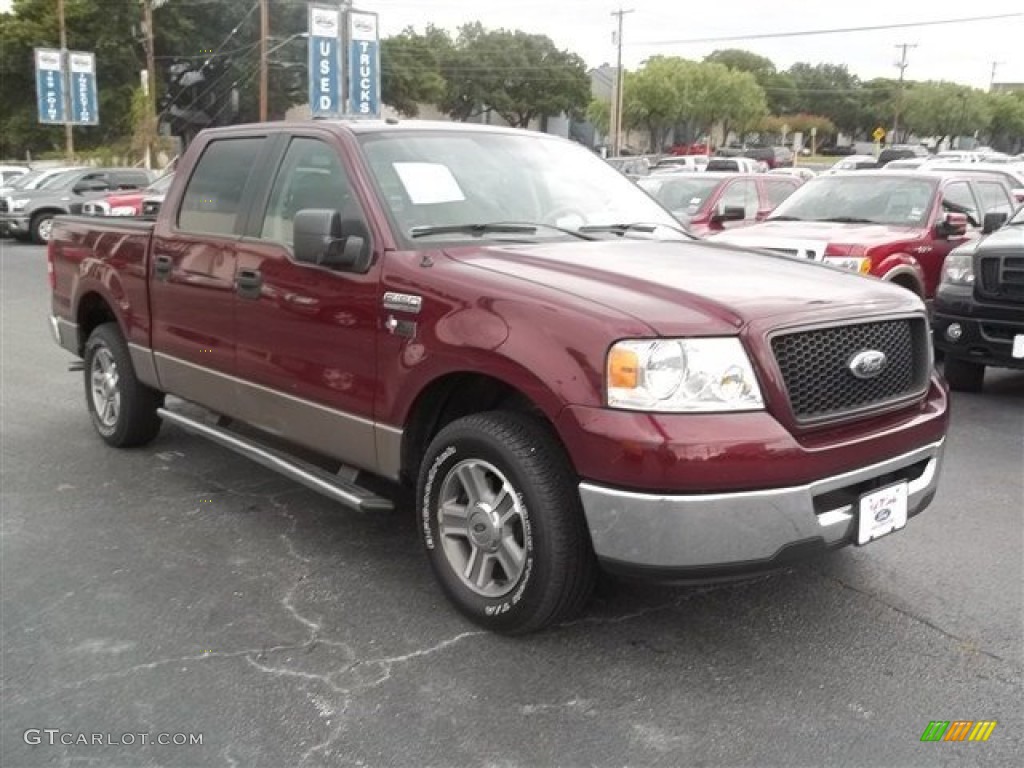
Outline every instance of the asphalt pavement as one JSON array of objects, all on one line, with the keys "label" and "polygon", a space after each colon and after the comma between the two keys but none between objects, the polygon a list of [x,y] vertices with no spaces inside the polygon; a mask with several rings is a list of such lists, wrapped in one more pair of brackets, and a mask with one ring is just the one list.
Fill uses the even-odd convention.
[{"label": "asphalt pavement", "polygon": [[[95,435],[85,409],[81,374],[66,371],[71,358],[50,340],[44,249],[0,240],[0,584],[1,681],[0,762],[1,766],[232,766],[272,768],[330,766],[1018,766],[1024,747],[1022,587],[1024,576],[1024,373],[992,372],[982,395],[956,395],[944,477],[935,504],[898,534],[785,571],[735,585],[684,589],[607,583],[582,619],[537,635],[512,640],[482,632],[453,612],[436,587],[417,542],[410,510],[380,516],[352,513],[221,448],[166,425],[154,444],[131,452],[109,449]],[[921,734],[933,720],[997,720],[987,743],[921,743]]]}]

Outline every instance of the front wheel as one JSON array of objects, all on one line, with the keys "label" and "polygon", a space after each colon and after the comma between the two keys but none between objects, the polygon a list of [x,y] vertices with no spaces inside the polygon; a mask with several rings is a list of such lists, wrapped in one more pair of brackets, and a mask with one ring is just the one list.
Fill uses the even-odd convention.
[{"label": "front wheel", "polygon": [[444,428],[432,441],[421,466],[418,487],[419,526],[431,566],[446,594],[463,614],[487,629],[513,634],[534,631],[571,616],[582,608],[592,592],[596,574],[596,564],[578,493],[575,474],[560,444],[540,420],[520,413],[489,412],[461,418]]},{"label": "front wheel", "polygon": [[965,392],[981,392],[986,366],[947,355],[943,364],[944,375],[952,390]]},{"label": "front wheel", "polygon": [[54,220],[53,214],[44,213],[34,216],[31,221],[30,232],[32,240],[37,244],[43,245],[48,244],[51,237]]},{"label": "front wheel", "polygon": [[138,381],[133,368],[128,348],[116,323],[107,323],[97,327],[86,342],[84,371],[87,406],[96,430],[107,443],[116,447],[128,447],[142,445],[155,438],[162,424],[156,412],[162,404],[163,396]]}]

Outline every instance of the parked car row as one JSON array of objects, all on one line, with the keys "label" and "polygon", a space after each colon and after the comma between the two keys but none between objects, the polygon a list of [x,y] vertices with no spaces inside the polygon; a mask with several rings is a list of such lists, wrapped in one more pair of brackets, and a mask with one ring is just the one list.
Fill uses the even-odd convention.
[{"label": "parked car row", "polygon": [[17,238],[30,240],[42,244],[49,242],[54,217],[58,215],[82,213],[85,204],[115,191],[143,189],[154,181],[154,174],[146,169],[134,168],[70,168],[56,173],[34,188],[18,188],[0,199],[0,228]]}]

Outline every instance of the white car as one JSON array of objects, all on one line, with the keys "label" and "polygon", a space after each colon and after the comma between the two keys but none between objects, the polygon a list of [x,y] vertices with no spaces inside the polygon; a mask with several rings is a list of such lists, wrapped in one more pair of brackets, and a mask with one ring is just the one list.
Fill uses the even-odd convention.
[{"label": "white car", "polygon": [[878,161],[874,156],[868,155],[851,155],[842,158],[836,162],[828,169],[823,173],[830,174],[847,171],[853,171],[858,169],[869,163],[873,164]]},{"label": "white car", "polygon": [[0,165],[0,186],[7,186],[8,183],[21,176],[29,172],[29,168],[25,166],[9,165]]},{"label": "white car", "polygon": [[657,161],[651,169],[652,174],[667,171],[689,171],[694,172],[706,170],[707,165],[709,161],[709,157],[705,155],[687,155],[683,156],[670,156]]},{"label": "white car", "polygon": [[1011,193],[1016,203],[1024,203],[1024,166],[1017,164],[1012,164],[977,162],[966,163],[947,163],[931,162],[922,166],[921,170],[932,172],[947,172],[954,171],[962,173],[984,173],[997,176],[1003,179],[1011,189]]}]

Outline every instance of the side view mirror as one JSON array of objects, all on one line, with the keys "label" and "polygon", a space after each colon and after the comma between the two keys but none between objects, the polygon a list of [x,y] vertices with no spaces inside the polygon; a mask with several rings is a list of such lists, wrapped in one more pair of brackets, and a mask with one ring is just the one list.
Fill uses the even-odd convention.
[{"label": "side view mirror", "polygon": [[1004,212],[993,212],[985,214],[983,222],[982,234],[990,234],[1001,228],[1005,224],[1008,219],[1008,214]]},{"label": "side view mirror", "polygon": [[1016,203],[1024,203],[1024,188],[1016,188],[1010,191]]},{"label": "side view mirror", "polygon": [[745,219],[745,208],[738,206],[727,206],[720,203],[711,221],[717,222],[738,221]]},{"label": "side view mirror", "polygon": [[362,273],[368,269],[372,255],[369,240],[369,234],[364,223],[359,220],[342,220],[340,211],[325,209],[303,209],[296,213],[293,222],[293,253],[296,261],[346,271]]},{"label": "side view mirror", "polygon": [[941,237],[952,237],[966,234],[968,223],[968,217],[966,213],[954,212],[946,212],[943,217],[936,225],[936,234]]}]

